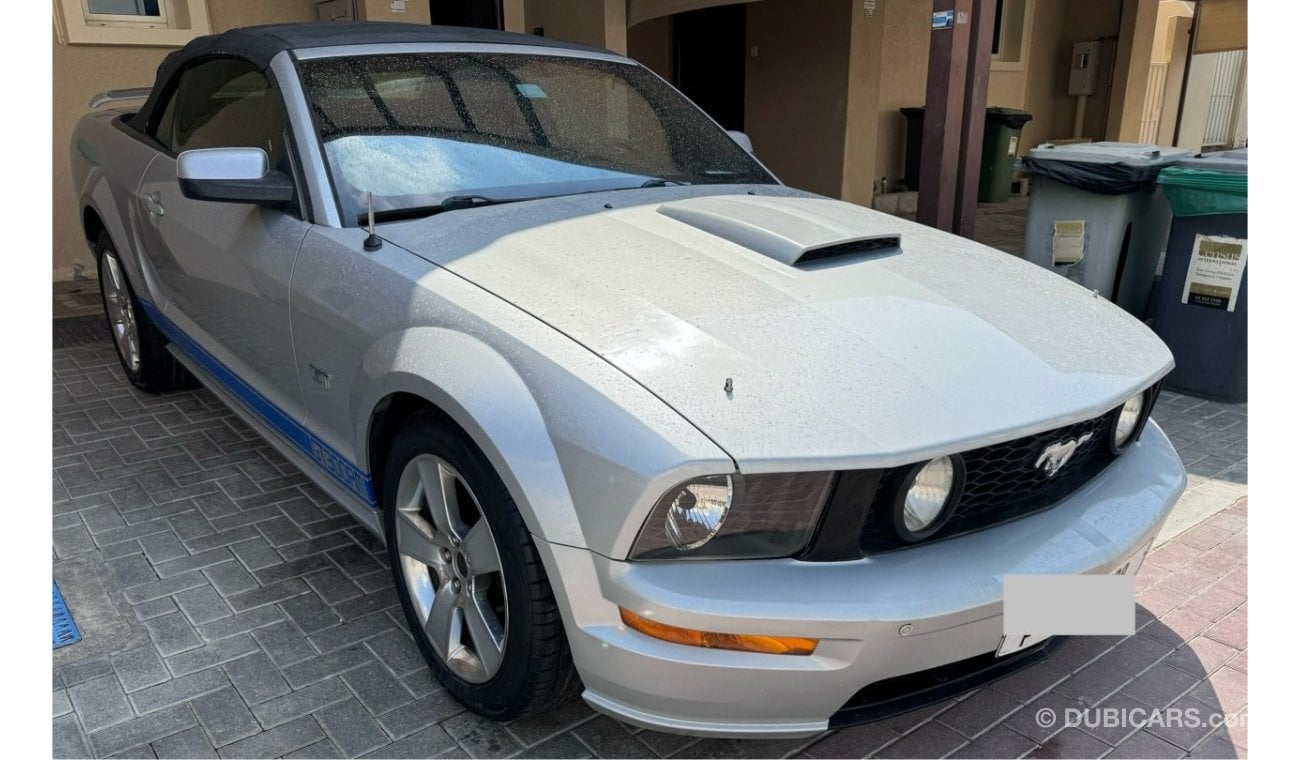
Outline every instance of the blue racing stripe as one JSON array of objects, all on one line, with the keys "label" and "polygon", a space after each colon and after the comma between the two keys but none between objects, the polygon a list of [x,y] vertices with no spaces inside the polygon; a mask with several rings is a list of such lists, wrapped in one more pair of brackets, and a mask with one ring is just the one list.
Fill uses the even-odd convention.
[{"label": "blue racing stripe", "polygon": [[377,505],[371,476],[341,455],[253,388],[190,337],[151,303],[141,300],[140,304],[149,318],[167,337],[266,424],[274,429],[337,482],[371,506]]}]

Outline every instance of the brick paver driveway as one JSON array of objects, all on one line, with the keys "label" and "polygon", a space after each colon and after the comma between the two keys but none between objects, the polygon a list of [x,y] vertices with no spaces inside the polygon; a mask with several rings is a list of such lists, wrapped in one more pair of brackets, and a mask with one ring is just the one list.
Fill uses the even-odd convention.
[{"label": "brick paver driveway", "polygon": [[[63,320],[54,356],[54,571],[86,640],[54,652],[54,756],[205,757],[473,756],[602,757],[752,757],[979,756],[1116,757],[1245,756],[1245,729],[1208,726],[1210,714],[1244,715],[1246,704],[1246,504],[1244,500],[1154,551],[1139,576],[1139,633],[1126,639],[1074,638],[1046,661],[958,700],[897,718],[804,740],[701,740],[633,729],[591,712],[578,700],[537,718],[499,726],[464,711],[436,685],[405,630],[378,542],[203,390],[152,398],[127,386],[101,327],[78,333],[79,320]],[[1175,397],[1162,400],[1161,414],[1200,463],[1207,478],[1239,466],[1244,483],[1244,410]],[[1150,708],[1198,708],[1207,725],[1062,726],[1068,707]],[[1043,708],[1055,711],[1056,724],[1044,729],[1035,718]]]}]

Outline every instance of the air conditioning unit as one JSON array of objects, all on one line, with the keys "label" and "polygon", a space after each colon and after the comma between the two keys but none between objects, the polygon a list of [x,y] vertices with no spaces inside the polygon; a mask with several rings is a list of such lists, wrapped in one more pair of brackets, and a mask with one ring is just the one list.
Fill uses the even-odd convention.
[{"label": "air conditioning unit", "polygon": [[357,17],[354,0],[324,0],[318,3],[318,18],[322,21],[354,21]]}]

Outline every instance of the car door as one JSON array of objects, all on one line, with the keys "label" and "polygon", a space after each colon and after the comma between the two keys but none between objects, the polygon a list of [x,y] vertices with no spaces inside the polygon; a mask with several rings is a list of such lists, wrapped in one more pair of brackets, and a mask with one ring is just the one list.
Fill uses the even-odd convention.
[{"label": "car door", "polygon": [[292,174],[285,107],[279,90],[263,71],[247,61],[234,58],[208,59],[183,70],[152,136],[165,150],[146,170],[138,191],[143,243],[165,303],[155,305],[174,330],[181,332],[201,349],[193,358],[223,379],[228,388],[265,417],[301,419],[303,405],[291,340],[289,309],[289,283],[295,259],[310,226],[296,201],[275,207],[188,199],[182,194],[176,173],[177,155],[186,150],[223,147],[259,147],[267,152],[271,166]]}]

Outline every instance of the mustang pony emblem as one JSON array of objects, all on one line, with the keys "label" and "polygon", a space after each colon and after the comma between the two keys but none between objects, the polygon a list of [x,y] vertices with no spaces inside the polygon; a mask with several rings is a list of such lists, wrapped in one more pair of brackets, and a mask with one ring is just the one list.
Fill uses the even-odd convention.
[{"label": "mustang pony emblem", "polygon": [[1078,438],[1055,442],[1045,447],[1035,463],[1035,468],[1043,469],[1049,478],[1054,477],[1068,462],[1080,446],[1088,441],[1093,437],[1093,433],[1086,433]]}]

